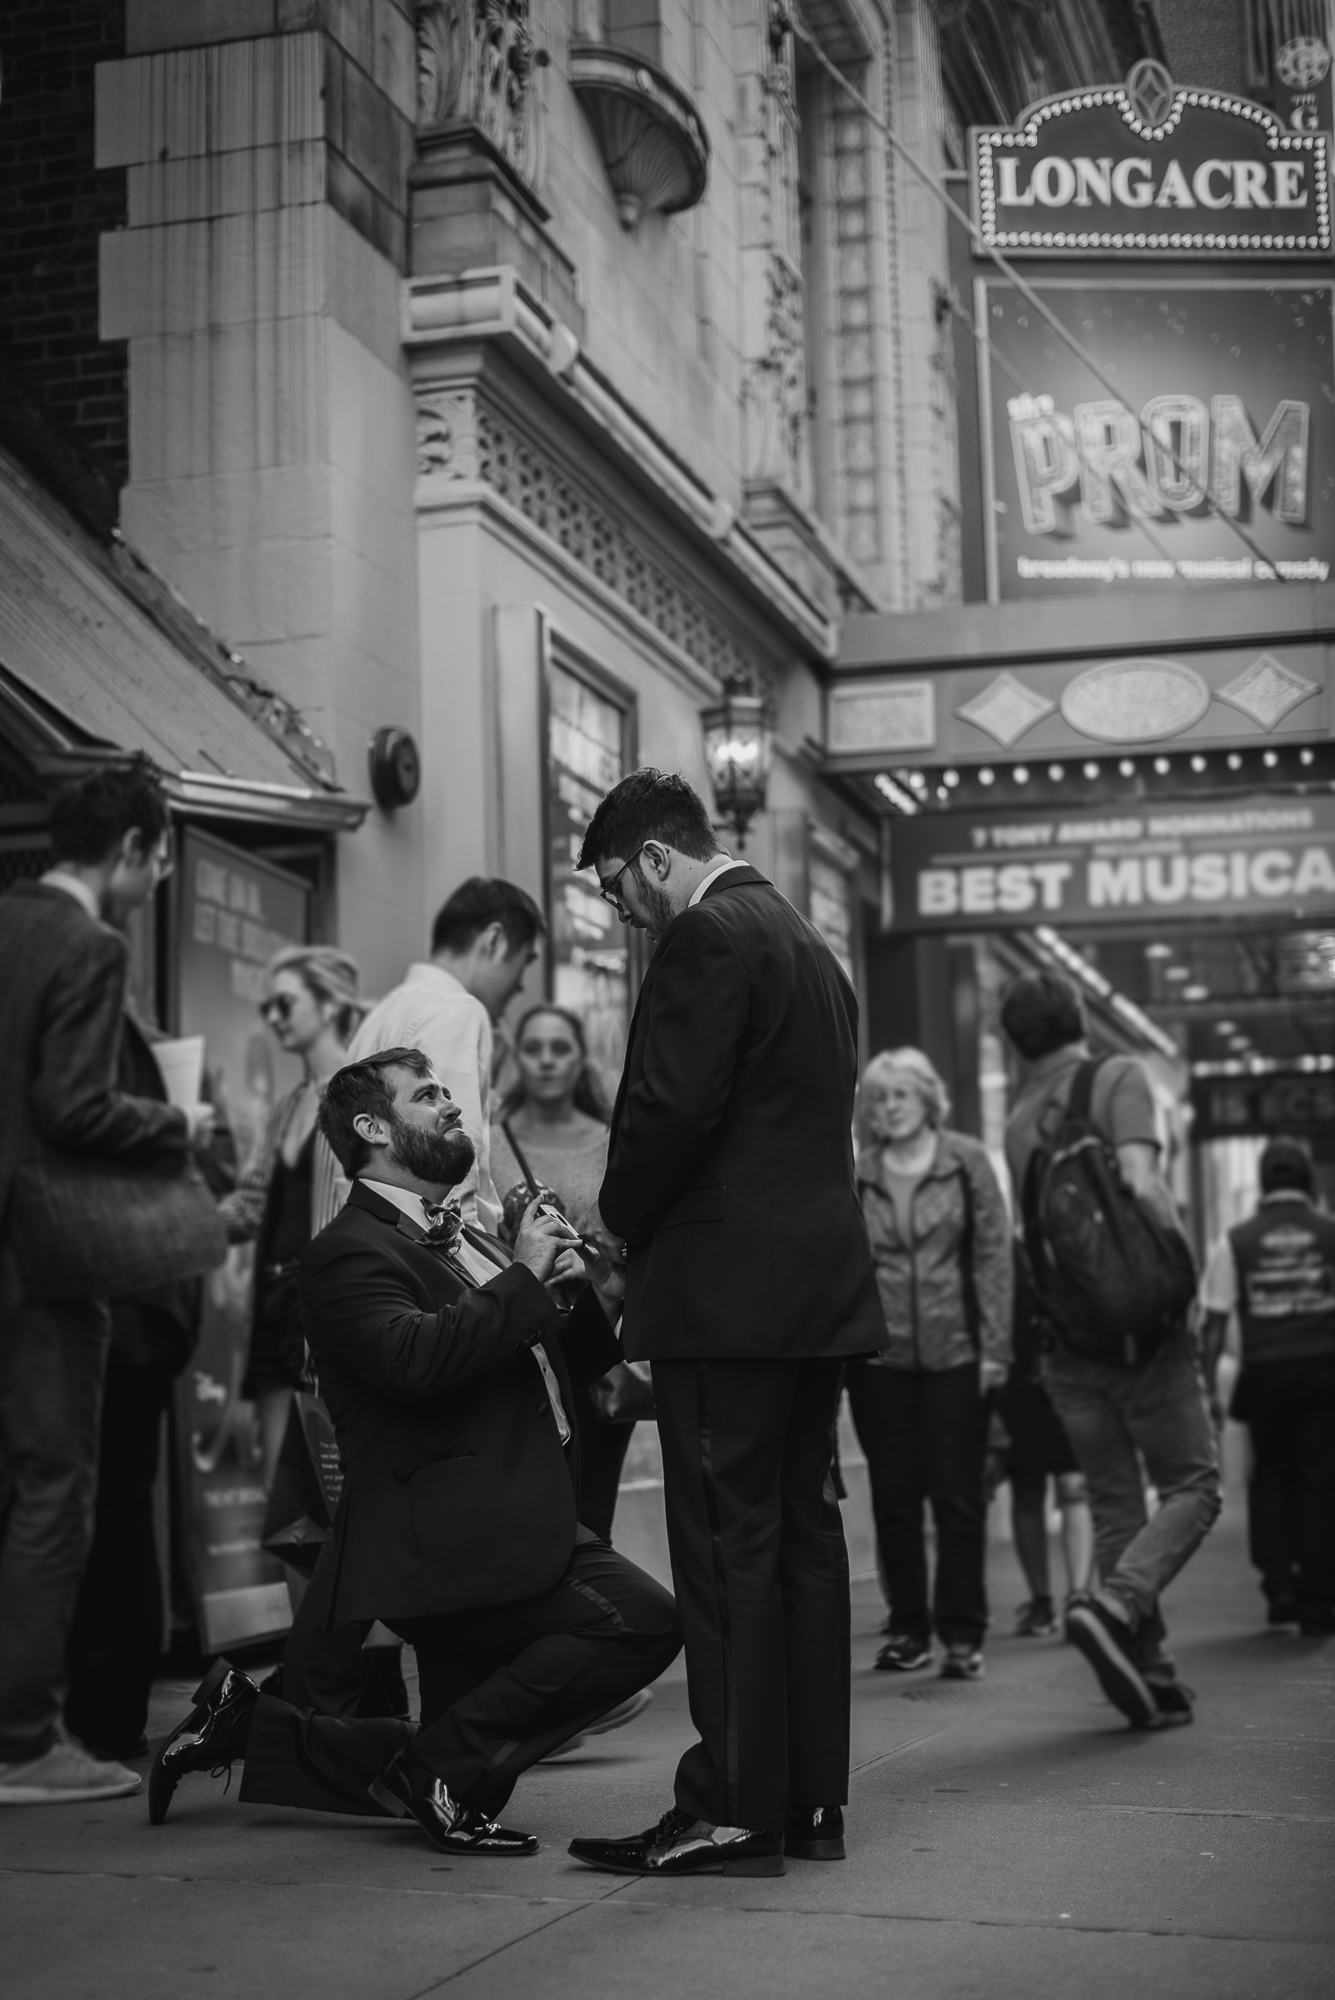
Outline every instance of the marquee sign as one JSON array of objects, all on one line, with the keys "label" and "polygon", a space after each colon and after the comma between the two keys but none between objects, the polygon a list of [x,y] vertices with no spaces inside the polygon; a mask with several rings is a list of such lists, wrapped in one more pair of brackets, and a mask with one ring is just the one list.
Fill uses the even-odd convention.
[{"label": "marquee sign", "polygon": [[991,599],[1248,583],[1327,582],[1335,568],[1335,292],[1324,273],[1305,278],[1137,281],[1045,277],[1037,287],[1046,305],[1099,364],[1122,398],[1113,398],[1023,297],[1004,281],[976,280],[984,482],[983,529]]},{"label": "marquee sign", "polygon": [[983,243],[1013,256],[1168,255],[1263,258],[1329,255],[1332,245],[1327,136],[1322,132],[1289,130],[1265,107],[1216,91],[1176,87],[1158,65],[1138,65],[1156,72],[1149,89],[1134,70],[1127,84],[1071,93],[1039,103],[1012,129],[973,128],[970,135],[973,218]]},{"label": "marquee sign", "polygon": [[895,930],[963,931],[1031,925],[1181,923],[1184,917],[1302,916],[1329,920],[1335,912],[1335,797],[1320,795],[1304,798],[1247,797],[1224,801],[1036,814],[927,814],[893,823],[892,871]]}]

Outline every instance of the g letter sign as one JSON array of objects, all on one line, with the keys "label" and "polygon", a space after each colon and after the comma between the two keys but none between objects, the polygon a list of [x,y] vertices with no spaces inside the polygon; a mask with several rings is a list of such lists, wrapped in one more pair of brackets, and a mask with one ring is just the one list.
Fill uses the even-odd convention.
[{"label": "g letter sign", "polygon": [[1326,135],[1289,131],[1265,108],[1218,92],[1166,87],[1147,123],[1142,98],[1119,86],[1073,93],[1038,104],[1012,131],[976,128],[971,132],[973,212],[983,243],[1015,256],[1169,253],[1173,255],[1270,257],[1329,256],[1332,244]]}]

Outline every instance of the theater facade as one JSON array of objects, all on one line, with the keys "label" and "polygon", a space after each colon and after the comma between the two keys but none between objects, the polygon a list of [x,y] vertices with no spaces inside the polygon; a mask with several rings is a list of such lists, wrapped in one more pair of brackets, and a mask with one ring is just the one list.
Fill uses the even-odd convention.
[{"label": "theater facade", "polygon": [[1137,1051],[1153,1071],[1175,1180],[1202,1242],[1249,1207],[1263,1137],[1282,1128],[1311,1140],[1327,1190],[1335,1180],[1335,703],[1335,285],[1331,284],[1328,137],[1236,95],[1177,84],[1158,63],[1140,63],[1124,84],[1046,100],[1010,126],[975,128],[955,197],[974,225],[954,233],[966,602],[934,614],[848,617],[826,708],[826,768],[881,816],[882,894],[867,955],[871,1040],[925,1045],[951,1082],[959,1116],[997,1151],[1017,1076],[996,1019],[1005,981],[1024,966],[1060,966],[1083,987],[1097,1047]]}]

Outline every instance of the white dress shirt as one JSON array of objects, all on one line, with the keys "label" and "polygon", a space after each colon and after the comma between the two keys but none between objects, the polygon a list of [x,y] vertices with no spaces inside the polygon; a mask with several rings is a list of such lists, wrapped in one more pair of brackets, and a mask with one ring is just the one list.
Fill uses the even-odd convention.
[{"label": "white dress shirt", "polygon": [[349,1047],[346,1060],[351,1063],[393,1047],[418,1048],[429,1057],[436,1073],[461,1110],[463,1127],[475,1146],[475,1165],[459,1188],[463,1217],[493,1235],[500,1226],[501,1208],[490,1173],[490,1081],[493,1045],[492,1026],[486,1008],[449,972],[435,963],[415,963],[410,966],[403,982],[383,998],[362,1021]]},{"label": "white dress shirt", "polygon": [[[449,1257],[480,1285],[487,1283],[507,1267],[460,1234],[449,1252]],[[393,1205],[429,1234],[432,1227],[423,1198],[416,1192],[364,1177],[364,1184]],[[563,1406],[558,1382],[541,1342],[533,1342],[530,1349],[542,1375],[552,1408],[562,1446],[570,1441],[571,1426]]]},{"label": "white dress shirt", "polygon": [[700,882],[690,898],[687,907],[693,907],[698,904],[706,890],[715,879],[728,871],[750,866],[745,860],[723,857],[714,865]]}]

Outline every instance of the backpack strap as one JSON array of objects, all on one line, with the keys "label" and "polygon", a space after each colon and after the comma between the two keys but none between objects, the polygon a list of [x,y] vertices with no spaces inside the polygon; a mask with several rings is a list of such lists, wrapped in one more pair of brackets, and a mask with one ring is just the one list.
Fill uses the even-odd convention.
[{"label": "backpack strap", "polygon": [[509,1145],[530,1193],[535,1196],[540,1186],[534,1177],[526,1157],[513,1131],[510,1121],[506,1118],[501,1120],[501,1130]]},{"label": "backpack strap", "polygon": [[1098,1057],[1083,1061],[1075,1074],[1067,1107],[1067,1117],[1083,1123],[1091,1122],[1090,1111],[1094,1081],[1106,1058]]}]

